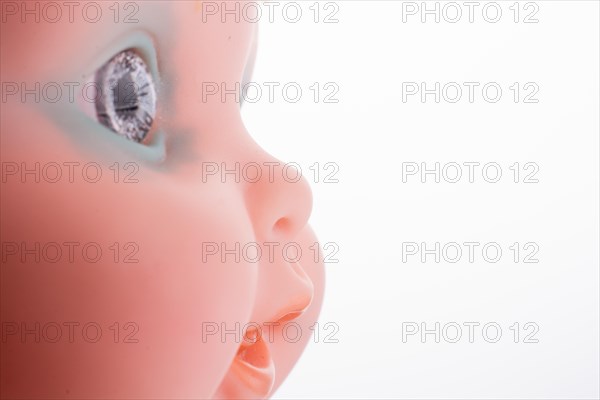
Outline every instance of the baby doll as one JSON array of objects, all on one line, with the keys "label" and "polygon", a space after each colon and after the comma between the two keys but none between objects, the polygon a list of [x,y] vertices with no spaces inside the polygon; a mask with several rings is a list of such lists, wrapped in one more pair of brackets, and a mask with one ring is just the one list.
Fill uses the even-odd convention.
[{"label": "baby doll", "polygon": [[[307,343],[322,302],[324,272],[320,257],[314,257],[316,238],[307,223],[311,210],[311,193],[306,180],[287,181],[279,169],[282,164],[255,143],[242,122],[239,102],[232,96],[203,96],[201,88],[208,82],[234,87],[251,73],[258,25],[233,17],[204,19],[202,1],[144,1],[140,2],[23,2],[3,2],[0,37],[2,93],[0,143],[2,170],[0,195],[2,258],[0,271],[1,313],[0,394],[2,398],[152,399],[265,398],[272,394],[293,367]],[[235,169],[246,165],[261,166],[251,180],[240,178]],[[207,164],[233,173],[205,174]]]}]

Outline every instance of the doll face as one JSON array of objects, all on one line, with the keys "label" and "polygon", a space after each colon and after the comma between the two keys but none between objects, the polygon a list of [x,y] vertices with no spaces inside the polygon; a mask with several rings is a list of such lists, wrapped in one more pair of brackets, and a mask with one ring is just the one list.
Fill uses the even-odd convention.
[{"label": "doll face", "polygon": [[[207,81],[233,87],[250,70],[256,36],[256,24],[211,18],[203,21],[200,1],[138,2],[135,23],[116,23],[109,2],[102,6],[103,16],[97,23],[87,22],[75,9],[73,23],[66,16],[54,23],[10,16],[2,24],[2,82],[25,83],[27,89],[53,81],[63,88],[62,101],[36,103],[32,94],[23,102],[20,94],[3,99],[1,136],[2,184],[1,196],[2,222],[1,315],[2,319],[1,394],[8,397],[151,398],[267,397],[287,375],[309,339],[309,328],[316,320],[323,292],[323,267],[313,255],[316,239],[307,224],[312,200],[307,181],[289,182],[278,172],[276,160],[257,145],[242,124],[239,104],[234,97],[202,96]],[[134,49],[148,66],[156,88],[156,114],[148,135],[141,144],[114,133],[89,115],[80,101],[67,101],[66,83],[76,82],[75,97],[79,97],[81,85],[110,59],[126,49]],[[257,179],[236,179],[235,174],[214,174],[214,166],[231,169],[251,163],[275,166]],[[299,243],[303,256],[292,261],[280,250],[288,243]],[[300,328],[301,338],[290,340],[282,331],[291,320]],[[255,242],[263,249],[261,257],[240,251]],[[261,340],[244,340],[245,326],[248,338],[258,332]],[[121,21],[132,11],[121,8]],[[269,254],[263,244],[269,242],[274,250]],[[225,251],[238,248],[237,254]]]}]

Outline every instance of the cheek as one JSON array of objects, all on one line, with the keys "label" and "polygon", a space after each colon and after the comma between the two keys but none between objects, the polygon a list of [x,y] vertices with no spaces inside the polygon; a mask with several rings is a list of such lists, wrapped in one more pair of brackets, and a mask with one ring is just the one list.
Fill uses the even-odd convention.
[{"label": "cheek", "polygon": [[[134,177],[139,183],[123,183],[123,166],[118,183],[114,183],[114,163],[106,159],[82,159],[81,151],[63,139],[66,135],[43,123],[31,123],[30,129],[44,132],[45,137],[26,152],[16,151],[15,142],[7,139],[2,159],[25,163],[30,168],[35,164],[78,162],[82,165],[93,161],[100,164],[103,178],[95,184],[82,179],[82,168],[75,168],[74,181],[70,182],[63,168],[63,178],[57,183],[46,183],[43,174],[38,184],[33,175],[28,175],[26,183],[13,176],[2,186],[2,241],[32,248],[55,242],[63,253],[57,262],[52,248],[46,255],[40,250],[40,262],[29,254],[24,263],[18,254],[8,257],[1,270],[3,320],[45,325],[52,322],[62,326],[63,337],[58,343],[8,341],[3,348],[3,366],[11,366],[4,378],[13,385],[23,384],[23,388],[12,387],[17,393],[63,395],[67,389],[75,397],[137,397],[204,398],[210,395],[225,373],[237,349],[235,341],[203,340],[203,328],[208,324],[233,328],[236,322],[248,321],[255,294],[257,266],[229,256],[223,264],[220,255],[206,255],[207,243],[250,243],[254,237],[241,194],[227,184],[210,185],[175,179],[166,173],[151,171],[138,162],[140,168]],[[81,328],[90,322],[102,329],[102,338],[93,344],[83,338]],[[65,322],[76,322],[74,342],[70,343]],[[64,243],[74,243],[72,257]],[[98,247],[102,255],[96,260],[95,254]]]}]

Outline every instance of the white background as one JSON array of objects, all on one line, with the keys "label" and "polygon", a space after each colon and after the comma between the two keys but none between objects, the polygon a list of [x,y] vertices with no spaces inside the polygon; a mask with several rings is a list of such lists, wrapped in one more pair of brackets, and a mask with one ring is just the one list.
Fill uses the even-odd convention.
[{"label": "white background", "polygon": [[[278,96],[273,104],[266,99],[244,105],[244,120],[256,140],[280,159],[299,163],[313,190],[314,204],[311,222],[321,242],[338,244],[337,263],[326,263],[327,287],[320,323],[337,323],[336,343],[324,343],[325,329],[317,342],[311,344],[274,398],[598,398],[599,394],[599,3],[595,1],[536,1],[538,23],[522,23],[533,9],[520,2],[519,23],[513,21],[512,1],[499,3],[503,13],[499,23],[486,22],[482,15],[483,1],[475,11],[473,24],[468,21],[468,8],[461,5],[463,16],[458,23],[436,22],[431,14],[423,24],[418,13],[402,21],[403,1],[338,1],[337,24],[314,23],[311,2],[300,2],[304,15],[298,24],[289,23],[277,12],[273,23],[261,18],[259,48],[253,82],[297,82],[304,90],[300,102],[290,103]],[[465,174],[458,183],[436,182],[431,174],[423,184],[418,174],[402,181],[402,162],[433,163],[495,162],[501,165],[503,176],[497,184],[484,181],[480,165],[471,184]],[[433,243],[494,242],[501,246],[503,256],[497,263],[485,262],[478,247],[472,264],[465,253],[457,263],[428,259],[423,263],[418,255],[402,260],[402,242]],[[471,104],[466,89],[457,104],[414,96],[402,102],[402,82],[426,82],[431,89],[435,82],[497,82],[504,91],[496,104],[483,100],[480,85]],[[401,340],[405,322],[435,324],[478,322],[472,344],[466,326],[458,343],[417,335]],[[338,104],[315,103],[309,85],[336,82]],[[514,183],[513,163],[536,162],[538,183]],[[339,165],[338,183],[325,183],[307,168],[316,162]],[[538,244],[537,263],[523,263],[524,250],[515,264],[510,246],[515,242]],[[516,104],[510,86],[515,82],[537,84],[536,103],[523,103],[523,95]],[[487,343],[480,328],[490,321],[502,327],[502,338],[496,343]],[[527,321],[538,325],[537,343],[523,343]],[[520,323],[519,343],[514,342],[514,332],[509,327]],[[334,8],[324,9],[321,1],[320,21]]]}]

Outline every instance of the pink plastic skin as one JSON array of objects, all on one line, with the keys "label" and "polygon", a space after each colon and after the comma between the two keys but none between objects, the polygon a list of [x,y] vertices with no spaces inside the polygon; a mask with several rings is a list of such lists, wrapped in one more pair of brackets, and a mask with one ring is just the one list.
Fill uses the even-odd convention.
[{"label": "pink plastic skin", "polygon": [[[4,254],[0,271],[2,334],[0,388],[1,398],[172,398],[265,398],[272,394],[289,373],[309,340],[322,303],[324,284],[322,257],[314,257],[316,238],[307,223],[313,203],[307,181],[292,182],[265,171],[258,183],[215,175],[202,181],[202,162],[257,163],[279,162],[254,142],[242,123],[239,104],[216,96],[201,100],[201,82],[224,82],[232,88],[250,66],[257,25],[214,18],[202,23],[200,3],[188,1],[139,2],[138,24],[115,24],[109,17],[94,25],[80,19],[55,23],[9,22],[1,24],[2,81],[34,83],[79,81],[123,47],[139,33],[150,38],[156,51],[157,87],[157,116],[147,144],[138,144],[118,136],[81,113],[79,107],[24,105],[17,96],[2,104],[1,160],[31,167],[36,163],[79,163],[72,183],[65,175],[58,183],[6,176],[0,195],[2,243],[19,243],[31,248],[36,244],[78,242],[72,263],[65,254],[58,263],[37,262],[33,257]],[[302,257],[298,263],[287,262],[279,249],[273,261],[264,256],[257,262],[212,256],[203,261],[202,243],[236,244],[275,242],[281,247],[290,241],[302,244]],[[250,322],[262,327],[262,337],[254,345],[234,334],[207,334],[207,327],[235,331],[236,323],[242,328]],[[124,176],[126,162],[137,164],[136,183],[115,183],[110,166],[117,162]],[[97,161],[108,178],[92,184],[80,178],[82,165]],[[36,343],[34,329],[36,321],[43,327],[61,326],[62,336],[55,344],[44,338]],[[99,262],[91,263],[81,258],[81,245],[98,242],[105,253]],[[82,327],[93,322],[102,328],[102,338],[95,343],[82,339]],[[129,251],[121,247],[129,242],[137,243],[136,263],[122,263]],[[281,331],[290,320],[298,324],[302,336],[297,340],[295,330]],[[115,242],[122,248],[116,263],[110,247]],[[55,337],[54,329],[40,334]],[[115,341],[115,323],[120,337]]]}]

